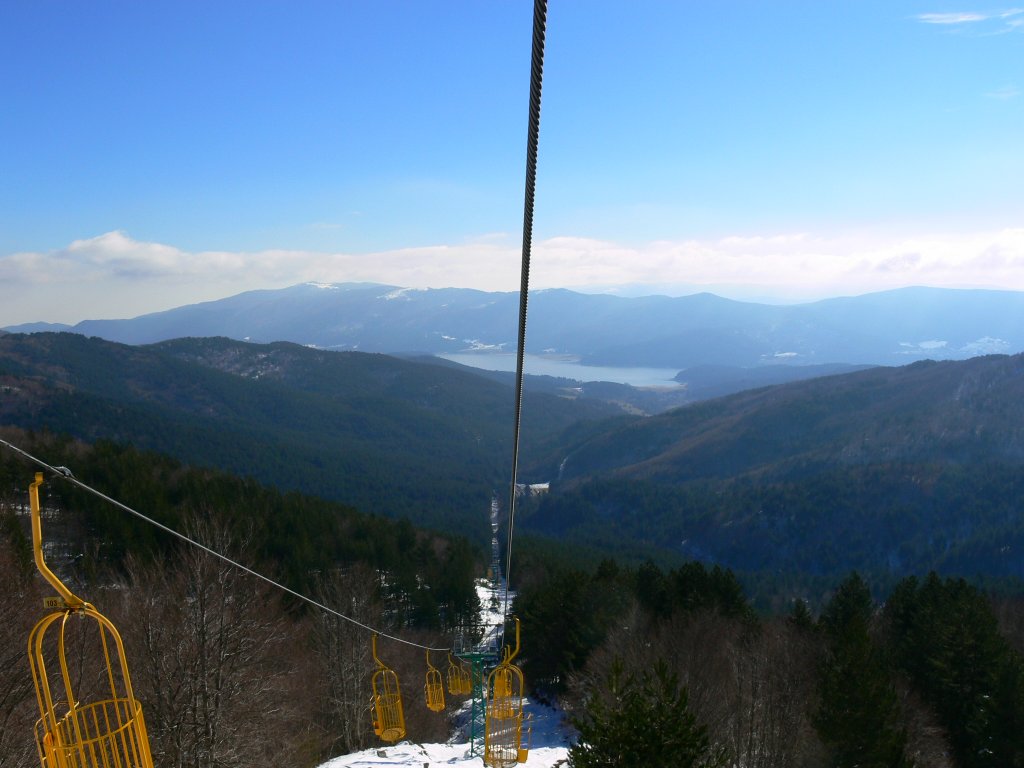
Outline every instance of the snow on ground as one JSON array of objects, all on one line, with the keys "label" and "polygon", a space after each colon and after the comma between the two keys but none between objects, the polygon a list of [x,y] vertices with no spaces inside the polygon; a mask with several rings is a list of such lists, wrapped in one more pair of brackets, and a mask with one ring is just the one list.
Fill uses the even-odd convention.
[{"label": "snow on ground", "polygon": [[[482,766],[482,757],[469,755],[469,743],[437,744],[418,744],[408,740],[394,745],[384,745],[360,752],[338,757],[323,764],[319,768],[361,768],[371,766],[398,766],[406,768],[439,768],[443,766]],[[529,768],[551,768],[565,766],[569,747],[572,737],[572,730],[565,723],[560,710],[528,702],[525,711],[532,716],[532,740],[527,762],[523,764]]]},{"label": "snow on ground", "polygon": [[[443,766],[482,766],[482,756],[470,756],[470,745],[462,727],[457,729],[452,741],[446,744],[422,744],[406,741],[393,745],[382,745],[360,752],[337,757],[321,765],[320,768],[361,768],[369,766],[396,766],[406,768],[439,768]],[[561,710],[527,700],[524,707],[531,729],[530,747],[526,767],[531,768],[553,768],[566,765],[568,750],[574,739],[574,731],[566,722]],[[502,621],[505,596],[503,583],[496,591],[486,579],[477,582],[477,589],[481,604],[481,621],[485,625],[484,642],[497,643],[497,630]],[[464,720],[468,715],[468,701],[460,714],[457,720]],[[509,603],[515,595],[509,593]]]}]

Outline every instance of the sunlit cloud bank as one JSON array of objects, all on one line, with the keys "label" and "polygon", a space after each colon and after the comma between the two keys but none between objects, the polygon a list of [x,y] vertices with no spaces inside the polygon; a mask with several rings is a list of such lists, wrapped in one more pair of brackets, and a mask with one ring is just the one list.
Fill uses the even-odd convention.
[{"label": "sunlit cloud bank", "polygon": [[[735,297],[771,297],[782,300],[804,300],[877,291],[913,285],[960,288],[979,287],[1024,291],[1024,228],[948,236],[928,235],[884,239],[863,237],[824,238],[807,234],[755,237],[729,237],[714,241],[656,242],[635,250],[610,244],[567,238],[544,242],[539,250],[537,282],[582,286],[599,283],[689,286],[694,289],[704,288]],[[587,280],[572,281],[574,268],[587,275]]]},{"label": "sunlit cloud bank", "polygon": [[[821,237],[807,233],[725,237],[715,240],[660,241],[634,246],[579,237],[554,237],[534,244],[531,283],[536,288],[567,287],[592,291],[612,291],[639,284],[663,293],[686,293],[707,290],[731,297],[799,301],[918,285],[1024,290],[1024,228],[951,235]],[[75,322],[82,319],[126,317],[223,297],[251,289],[277,288],[302,282],[377,282],[406,287],[466,287],[484,290],[517,290],[519,283],[519,247],[510,236],[492,235],[461,243],[360,254],[278,250],[251,252],[190,252],[165,244],[138,241],[117,230],[46,253],[17,253],[0,257],[0,326],[34,321]]]}]

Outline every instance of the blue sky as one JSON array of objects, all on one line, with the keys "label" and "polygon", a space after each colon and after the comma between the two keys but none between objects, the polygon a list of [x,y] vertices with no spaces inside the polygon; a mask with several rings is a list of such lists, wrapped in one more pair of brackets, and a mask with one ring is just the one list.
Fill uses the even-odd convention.
[{"label": "blue sky", "polygon": [[[318,281],[372,280],[406,286],[517,288],[532,4],[523,0],[368,2],[12,2],[0,6],[0,324],[128,316],[247,290]],[[917,284],[1024,288],[1024,6],[922,2],[622,2],[552,0],[549,15],[535,226],[534,285],[679,293],[705,289],[741,298],[798,300]]]}]

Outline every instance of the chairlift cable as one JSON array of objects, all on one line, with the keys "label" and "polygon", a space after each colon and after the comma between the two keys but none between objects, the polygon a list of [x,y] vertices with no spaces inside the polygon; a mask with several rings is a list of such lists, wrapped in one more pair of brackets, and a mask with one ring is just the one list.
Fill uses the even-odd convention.
[{"label": "chairlift cable", "polygon": [[510,576],[515,510],[521,422],[528,293],[534,209],[542,84],[547,5],[547,0],[535,0],[534,9],[526,168],[522,246],[520,300],[515,399],[512,469],[509,507],[507,552],[505,568],[505,591],[503,613],[503,624],[508,622],[508,585]]},{"label": "chairlift cable", "polygon": [[241,570],[290,595],[329,614],[346,621],[360,628],[390,640],[424,650],[449,651],[449,648],[427,646],[397,637],[381,631],[348,616],[314,599],[300,593],[230,558],[153,519],[77,479],[67,467],[55,467],[7,441],[0,438],[0,444],[6,447],[54,474],[103,500],[226,563]]}]

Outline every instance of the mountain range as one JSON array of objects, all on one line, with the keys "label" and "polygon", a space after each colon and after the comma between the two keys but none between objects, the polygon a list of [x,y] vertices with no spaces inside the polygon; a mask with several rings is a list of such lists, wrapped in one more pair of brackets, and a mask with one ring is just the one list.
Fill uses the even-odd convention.
[{"label": "mountain range", "polygon": [[[683,371],[703,366],[750,369],[777,365],[798,366],[817,364],[900,365],[920,359],[965,359],[982,354],[1024,351],[1024,292],[908,288],[892,291],[785,306],[735,301],[708,294],[679,297],[651,296],[637,298],[584,294],[561,289],[532,291],[529,301],[527,348],[528,353],[568,356],[586,365],[668,368]],[[518,293],[454,289],[417,290],[377,284],[308,284],[277,290],[263,290],[122,320],[85,320],[73,326],[30,324],[5,329],[18,332],[66,330],[128,344],[149,344],[176,338],[220,336],[260,343],[287,341],[323,349],[436,355],[472,351],[515,351],[518,315]]]}]

